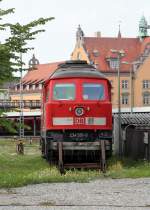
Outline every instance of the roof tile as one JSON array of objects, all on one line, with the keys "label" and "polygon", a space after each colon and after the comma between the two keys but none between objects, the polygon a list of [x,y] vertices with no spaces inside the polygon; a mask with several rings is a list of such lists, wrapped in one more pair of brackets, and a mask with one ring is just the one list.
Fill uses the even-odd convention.
[{"label": "roof tile", "polygon": [[43,82],[49,78],[52,73],[56,70],[59,64],[64,63],[62,62],[56,62],[54,63],[40,64],[35,67],[37,68],[33,70],[29,70],[27,74],[24,77],[22,81],[25,84],[32,84],[30,83],[34,84],[38,83]]},{"label": "roof tile", "polygon": [[[124,61],[130,62],[130,63],[136,60],[137,60],[140,55],[144,51],[145,47],[149,42],[150,44],[150,37],[147,37],[141,42],[139,38],[121,38],[101,37],[84,37],[84,40],[85,48],[87,51],[89,55],[91,60],[94,61],[94,62],[100,70],[105,72],[110,71],[110,68],[106,59],[111,56],[112,58],[116,57],[116,55],[112,55],[111,49],[120,50],[124,50],[125,54],[122,58],[121,60]],[[130,65],[122,64],[121,65],[121,71],[130,71],[128,70],[132,67]],[[97,50],[97,52],[99,52],[98,56],[94,56],[93,50]]]}]

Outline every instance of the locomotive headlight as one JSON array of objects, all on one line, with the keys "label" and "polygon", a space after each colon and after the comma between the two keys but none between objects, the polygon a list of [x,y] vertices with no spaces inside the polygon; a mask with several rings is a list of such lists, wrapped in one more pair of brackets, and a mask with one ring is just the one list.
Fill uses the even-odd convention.
[{"label": "locomotive headlight", "polygon": [[75,115],[78,116],[82,116],[84,113],[84,109],[81,107],[77,107],[75,110]]}]

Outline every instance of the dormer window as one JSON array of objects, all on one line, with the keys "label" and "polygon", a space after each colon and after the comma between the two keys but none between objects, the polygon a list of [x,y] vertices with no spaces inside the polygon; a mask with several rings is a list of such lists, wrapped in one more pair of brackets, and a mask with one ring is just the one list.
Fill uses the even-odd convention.
[{"label": "dormer window", "polygon": [[94,49],[93,52],[94,57],[98,57],[100,54],[98,50]]},{"label": "dormer window", "polygon": [[27,83],[26,88],[26,90],[29,90],[29,85]]},{"label": "dormer window", "polygon": [[35,84],[33,84],[32,87],[33,90],[35,90]]},{"label": "dormer window", "polygon": [[33,89],[32,88],[32,84],[29,84],[29,90]]},{"label": "dormer window", "polygon": [[42,83],[39,84],[39,88],[41,91],[42,87]]},{"label": "dormer window", "polygon": [[110,49],[110,52],[109,50],[106,56],[106,61],[108,62],[110,69],[115,70],[117,70],[119,67],[120,61],[121,63],[121,58],[125,56],[125,52],[124,50],[120,50],[120,51],[114,49]]},{"label": "dormer window", "polygon": [[119,62],[117,58],[110,58],[109,61],[109,65],[111,69],[117,69],[119,66]]}]

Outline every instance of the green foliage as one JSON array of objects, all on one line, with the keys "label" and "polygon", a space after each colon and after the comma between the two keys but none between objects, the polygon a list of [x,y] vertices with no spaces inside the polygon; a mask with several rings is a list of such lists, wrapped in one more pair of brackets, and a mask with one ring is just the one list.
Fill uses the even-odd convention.
[{"label": "green foliage", "polygon": [[2,129],[6,129],[8,132],[16,134],[17,132],[15,127],[15,123],[14,122],[9,120],[5,118],[1,118],[0,121],[0,126]]},{"label": "green foliage", "polygon": [[[13,24],[9,23],[2,24],[1,21],[2,21],[2,17],[11,13],[14,13],[14,7],[10,9],[4,10],[0,9],[0,30],[5,30],[6,28],[9,29],[10,33],[10,37],[8,37],[2,45],[0,42],[0,70],[2,67],[2,70],[6,72],[3,77],[4,80],[9,79],[12,74],[12,71],[20,69],[20,67],[22,71],[22,65],[24,64],[22,60],[22,56],[20,56],[20,54],[25,53],[29,52],[27,51],[33,49],[33,47],[28,47],[28,41],[30,41],[36,39],[36,35],[40,33],[46,31],[43,29],[35,29],[38,27],[42,25],[44,25],[51,20],[55,18],[51,17],[47,18],[40,18],[36,20],[32,21],[25,25],[21,25],[20,23]],[[0,0],[1,3],[2,0]]]},{"label": "green foliage", "polygon": [[8,132],[16,134],[17,133],[16,128],[18,125],[19,124],[11,120],[5,118],[5,116],[3,112],[4,111],[0,109],[0,128],[3,129],[7,130]]},{"label": "green foliage", "polygon": [[12,72],[14,71],[13,66],[14,64],[11,59],[16,57],[14,56],[15,55],[11,53],[8,47],[4,44],[0,44],[0,84],[1,84],[6,81],[10,81],[12,78]]},{"label": "green foliage", "polygon": [[[11,13],[14,13],[14,8],[9,9],[5,10],[2,10],[0,7],[0,22],[2,19],[2,17]],[[0,26],[0,30],[5,30],[6,26],[7,28],[7,22],[6,24],[2,24],[1,22]],[[0,0],[1,3],[2,0]]]},{"label": "green foliage", "polygon": [[[28,41],[34,40],[36,37],[36,35],[40,33],[46,31],[43,29],[35,29],[38,27],[42,25],[44,25],[49,21],[55,18],[51,17],[47,18],[40,18],[37,20],[32,21],[29,23],[25,25],[21,25],[20,23],[13,24],[9,23],[1,23],[3,19],[2,20],[3,16],[7,15],[11,13],[14,13],[14,8],[3,10],[0,7],[0,31],[7,29],[5,28],[9,29],[10,33],[10,37],[8,37],[5,41],[5,43],[0,43],[0,86],[3,82],[7,81],[11,81],[10,80],[12,77],[14,71],[18,71],[18,70],[22,72],[24,63],[22,60],[22,55],[23,53],[27,53],[29,49],[30,50],[34,48],[32,47],[28,47]],[[12,123],[4,118],[0,118],[0,125],[6,126],[6,127],[10,132]],[[15,130],[13,126],[12,131]],[[0,0],[1,3],[2,0]]]},{"label": "green foliage", "polygon": [[[0,43],[0,84],[1,84],[7,80],[8,82],[12,76],[13,67],[11,66],[13,66],[13,62],[10,60],[13,58],[15,58],[15,55],[11,53],[10,49],[7,47],[5,43],[4,44]],[[0,31],[3,30],[5,30],[7,26],[7,22],[6,24],[1,23],[3,19],[2,20],[3,16],[7,15],[11,13],[14,13],[14,9],[13,8],[5,10],[2,10],[0,7]],[[2,0],[0,0],[1,3]]]},{"label": "green foliage", "polygon": [[8,45],[12,51],[12,52],[21,53],[25,53],[29,50],[34,48],[27,47],[27,42],[35,39],[36,38],[35,35],[38,35],[36,34],[46,31],[43,29],[38,29],[40,30],[33,29],[40,25],[43,25],[49,21],[55,18],[52,17],[48,18],[40,18],[37,20],[35,20],[25,25],[21,25],[20,23],[12,24],[8,24],[6,25],[10,27],[11,35],[11,37],[10,37],[6,40]]}]

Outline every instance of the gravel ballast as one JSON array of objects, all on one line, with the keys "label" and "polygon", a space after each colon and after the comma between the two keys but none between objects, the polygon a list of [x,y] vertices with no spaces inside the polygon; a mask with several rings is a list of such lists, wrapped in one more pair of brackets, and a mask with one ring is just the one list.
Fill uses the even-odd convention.
[{"label": "gravel ballast", "polygon": [[60,183],[46,184],[48,183],[41,184],[31,185],[19,188],[5,189],[0,189],[0,210],[30,210],[34,209],[39,210],[48,210],[46,209],[55,210],[59,209],[64,210],[85,210],[114,209],[121,210],[125,209],[127,210],[131,209],[135,210],[150,209],[150,178],[141,178],[139,179],[101,179],[87,183]]}]

